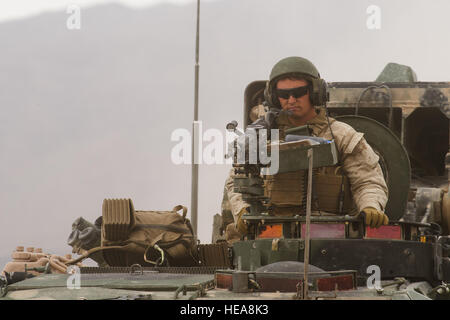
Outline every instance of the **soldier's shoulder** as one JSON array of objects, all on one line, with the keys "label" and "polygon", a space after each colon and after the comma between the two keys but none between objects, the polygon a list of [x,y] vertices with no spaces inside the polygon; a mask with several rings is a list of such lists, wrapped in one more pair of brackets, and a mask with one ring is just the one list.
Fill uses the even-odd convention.
[{"label": "soldier's shoulder", "polygon": [[342,152],[347,153],[351,153],[355,147],[363,138],[364,133],[357,132],[352,126],[340,121],[336,120],[331,123],[331,128],[337,144],[338,149]]},{"label": "soldier's shoulder", "polygon": [[342,137],[343,137],[350,134],[351,135],[352,135],[358,132],[351,126],[343,122],[333,119],[334,120],[331,124],[331,128],[333,131],[334,136],[338,135]]}]

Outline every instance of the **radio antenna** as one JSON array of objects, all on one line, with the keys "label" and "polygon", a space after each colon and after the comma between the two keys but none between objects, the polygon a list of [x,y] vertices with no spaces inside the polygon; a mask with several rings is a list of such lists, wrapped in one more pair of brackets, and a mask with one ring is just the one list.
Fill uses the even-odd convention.
[{"label": "radio antenna", "polygon": [[199,91],[199,47],[200,5],[200,0],[197,0],[197,13],[196,36],[196,42],[195,65],[195,78],[194,111],[194,116],[192,128],[192,142],[191,146],[192,150],[191,154],[192,158],[191,191],[191,222],[195,237],[197,238],[198,216],[198,164],[195,160],[195,152],[199,153],[198,152],[195,147],[195,137],[196,139],[195,130],[199,127],[195,125],[198,121],[198,113]]}]

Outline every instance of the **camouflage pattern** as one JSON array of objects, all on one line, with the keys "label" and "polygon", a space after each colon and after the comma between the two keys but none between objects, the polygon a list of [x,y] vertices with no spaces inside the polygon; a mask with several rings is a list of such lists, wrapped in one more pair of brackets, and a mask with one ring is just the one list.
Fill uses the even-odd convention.
[{"label": "camouflage pattern", "polygon": [[[333,118],[329,118],[339,155],[339,161],[345,174],[348,178],[350,182],[352,195],[358,212],[367,207],[372,207],[380,211],[384,210],[388,197],[388,189],[380,166],[378,163],[379,158],[363,137],[363,133],[357,132],[350,126],[344,123],[337,121]],[[228,178],[225,184],[233,215],[236,221],[239,214],[243,209],[249,206],[242,198],[241,193],[235,193],[233,183],[234,170],[232,169]],[[320,108],[317,116],[307,123],[312,130],[314,136],[320,137],[331,140],[332,136],[328,124],[324,107]],[[289,123],[284,123],[286,128],[291,127]]]},{"label": "camouflage pattern", "polygon": [[225,233],[225,239],[229,245],[231,245],[236,242],[240,240],[241,236],[240,232],[237,229],[234,223],[231,223],[227,225]]},{"label": "camouflage pattern", "polygon": [[221,209],[221,214],[214,215],[213,220],[213,224],[212,243],[216,243],[225,239],[228,243],[232,243],[227,240],[234,237],[232,231],[229,231],[229,226],[234,224],[234,219],[231,210],[230,202],[228,200],[228,196],[226,188],[224,188]]},{"label": "camouflage pattern", "polygon": [[[389,87],[389,91],[392,101],[392,107],[398,107],[402,109],[403,117],[407,118],[412,112],[421,107],[434,107],[439,109],[450,118],[450,104],[448,99],[450,96],[450,85],[446,82],[417,82],[412,84],[406,83],[388,83]],[[358,101],[362,91],[371,85],[380,85],[383,83],[357,82],[352,83],[338,82],[329,82],[330,101],[326,104],[332,110],[333,107],[355,107],[358,105],[361,107],[383,107],[387,106],[387,99],[384,99],[384,95],[387,91],[383,89],[374,89],[372,94],[368,93],[362,97],[358,104]]]}]

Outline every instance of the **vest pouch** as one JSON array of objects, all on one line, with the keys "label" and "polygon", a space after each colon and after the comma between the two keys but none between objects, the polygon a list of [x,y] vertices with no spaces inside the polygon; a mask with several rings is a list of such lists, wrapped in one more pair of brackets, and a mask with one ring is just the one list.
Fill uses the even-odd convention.
[{"label": "vest pouch", "polygon": [[301,169],[300,171],[281,173],[271,176],[266,176],[265,185],[265,196],[269,198],[269,205],[274,206],[284,207],[301,206],[304,200],[305,195],[306,171]]},{"label": "vest pouch", "polygon": [[[342,172],[341,167],[335,166],[316,168],[313,171],[313,179],[312,210],[317,211],[322,211],[335,214],[347,214],[353,211],[354,206],[352,198],[349,180]],[[293,172],[281,173],[271,176],[266,176],[265,181],[265,196],[269,198],[269,204],[272,208],[272,212],[276,215],[286,216],[287,215],[304,214],[306,206],[307,172],[306,169]]]},{"label": "vest pouch", "polygon": [[312,204],[313,210],[322,211],[338,214],[347,214],[353,209],[353,204],[349,180],[341,171],[342,171],[341,167],[334,166],[332,167],[328,167],[318,168],[314,176],[314,184],[315,198]]}]

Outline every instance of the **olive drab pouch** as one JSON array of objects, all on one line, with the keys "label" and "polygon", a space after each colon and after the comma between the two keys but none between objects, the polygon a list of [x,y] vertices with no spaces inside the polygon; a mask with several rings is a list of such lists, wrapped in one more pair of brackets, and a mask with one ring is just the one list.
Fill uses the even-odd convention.
[{"label": "olive drab pouch", "polygon": [[[148,265],[192,266],[197,264],[196,253],[196,243],[191,225],[186,217],[187,208],[181,205],[177,206],[171,211],[135,211],[131,199],[105,199],[103,203],[102,218],[102,245],[104,249],[110,248],[114,250],[103,250],[103,255],[109,266],[129,266],[133,264]],[[182,210],[181,214],[177,213]]]},{"label": "olive drab pouch", "polygon": [[313,181],[314,185],[314,198],[312,205],[312,210],[323,211],[338,214],[349,214],[353,208],[353,203],[349,181],[346,175],[342,173],[342,168],[339,166],[327,167],[317,168],[314,173]]},{"label": "olive drab pouch", "polygon": [[[350,214],[353,208],[353,203],[350,186],[348,179],[342,172],[341,166],[332,166],[328,167],[314,168],[313,173],[312,211],[321,211],[336,214]],[[265,196],[269,198],[269,204],[276,215],[286,215],[301,214],[305,212],[306,204],[307,174],[307,170],[298,170],[300,171],[288,172],[265,177]]]},{"label": "olive drab pouch", "polygon": [[283,173],[279,173],[275,175],[265,177],[265,195],[270,199],[269,201],[270,205],[282,207],[301,206],[306,197],[305,193],[306,179],[305,170],[299,170],[299,171]]}]

